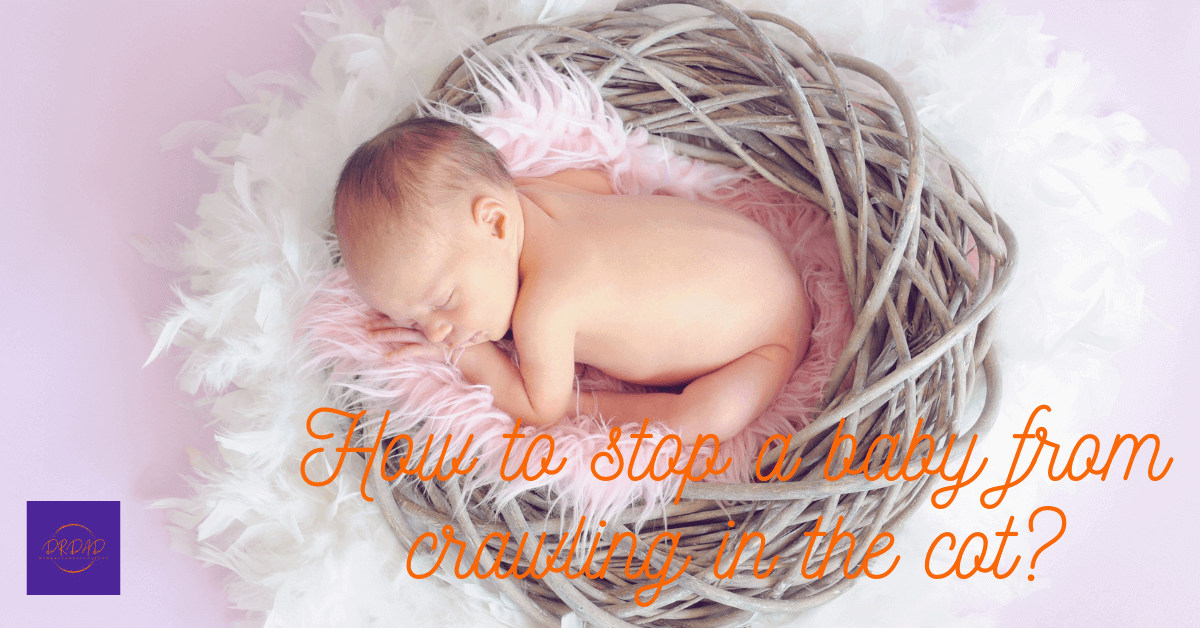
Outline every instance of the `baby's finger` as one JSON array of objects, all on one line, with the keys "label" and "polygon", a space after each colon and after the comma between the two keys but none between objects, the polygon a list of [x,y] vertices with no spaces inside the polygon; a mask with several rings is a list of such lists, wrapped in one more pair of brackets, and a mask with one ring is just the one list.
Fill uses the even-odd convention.
[{"label": "baby's finger", "polygon": [[421,357],[443,357],[443,351],[440,347],[431,345],[410,344],[402,347],[385,355],[385,359],[389,361],[396,361],[406,359]]},{"label": "baby's finger", "polygon": [[375,330],[391,328],[404,327],[404,326],[389,318],[385,317],[383,318],[378,318],[370,320],[364,325],[367,330]]},{"label": "baby's finger", "polygon": [[424,335],[419,331],[407,328],[388,328],[369,332],[369,337],[373,340],[380,342],[400,342],[425,343]]}]

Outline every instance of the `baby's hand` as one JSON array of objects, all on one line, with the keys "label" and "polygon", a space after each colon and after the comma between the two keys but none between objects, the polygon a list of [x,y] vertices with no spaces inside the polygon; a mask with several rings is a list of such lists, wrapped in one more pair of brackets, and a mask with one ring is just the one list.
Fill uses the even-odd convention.
[{"label": "baby's hand", "polygon": [[446,358],[449,347],[442,343],[433,343],[420,331],[397,323],[388,317],[384,317],[368,321],[365,326],[371,339],[383,343],[400,343],[401,347],[386,354],[385,359],[391,361],[425,356],[437,358]]}]

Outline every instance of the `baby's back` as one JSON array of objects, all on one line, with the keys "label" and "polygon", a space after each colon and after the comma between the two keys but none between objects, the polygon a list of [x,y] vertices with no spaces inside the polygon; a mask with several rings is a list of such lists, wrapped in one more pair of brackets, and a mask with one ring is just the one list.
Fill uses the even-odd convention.
[{"label": "baby's back", "polygon": [[808,302],[796,271],[776,239],[759,224],[720,206],[672,197],[612,195],[544,179],[518,179],[518,191],[544,212],[526,210],[526,246],[537,247],[536,255],[551,272],[538,272],[533,280],[554,283],[535,293],[571,300],[576,324],[575,359],[623,380],[650,385],[680,385],[713,371],[761,346],[777,344],[791,351],[796,364],[803,356],[811,327]]}]

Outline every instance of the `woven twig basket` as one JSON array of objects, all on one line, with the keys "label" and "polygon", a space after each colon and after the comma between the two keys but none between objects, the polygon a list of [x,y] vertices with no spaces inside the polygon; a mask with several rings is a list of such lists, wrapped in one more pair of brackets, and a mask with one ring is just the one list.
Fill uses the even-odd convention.
[{"label": "woven twig basket", "polygon": [[[867,481],[860,475],[825,481],[823,462],[840,419],[861,444],[890,433],[907,443],[917,429],[933,437],[941,460],[950,434],[957,434],[950,460],[961,458],[972,435],[986,433],[995,419],[1001,387],[990,343],[990,316],[1013,277],[1017,250],[1009,228],[989,207],[968,172],[921,127],[912,105],[894,78],[864,59],[825,52],[805,29],[784,17],[764,12],[741,12],[719,0],[645,0],[623,3],[615,12],[574,17],[556,24],[520,26],[487,37],[487,53],[533,51],[555,68],[567,61],[584,70],[628,124],[671,139],[682,154],[734,166],[749,165],[767,179],[824,207],[832,217],[856,324],[827,389],[825,408],[792,441],[783,469],[803,457],[799,472],[789,480],[747,484],[689,483],[680,501],[641,529],[633,564],[646,562],[646,546],[665,528],[682,534],[671,575],[691,556],[689,568],[647,608],[635,604],[634,590],[648,582],[625,579],[625,554],[617,553],[604,579],[568,578],[554,572],[541,579],[494,579],[498,586],[537,621],[554,627],[568,611],[597,626],[735,626],[762,612],[796,611],[822,605],[860,580],[843,577],[842,560],[855,570],[877,533],[893,530],[931,495],[932,481]],[[408,522],[452,526],[472,557],[488,532],[545,533],[551,550],[576,521],[548,520],[549,496],[530,491],[500,513],[463,494],[458,480],[424,482],[421,498],[396,489],[379,502],[406,550],[417,539]],[[737,522],[727,546],[735,548],[742,532],[761,532],[767,541],[763,559],[780,558],[772,574],[762,580],[750,573],[758,543],[749,544],[732,578],[718,579],[712,574],[716,551],[732,517]],[[859,542],[851,557],[844,542],[836,546],[823,578],[806,580],[801,573],[808,537],[819,515],[827,532],[838,517]],[[444,70],[428,97],[470,113],[482,108],[461,57]],[[668,21],[646,10],[668,3],[695,5],[704,15]],[[968,430],[963,411],[977,386],[981,367],[986,384],[984,409]],[[639,517],[633,510],[607,526],[597,556],[605,556],[608,539]],[[535,543],[519,558],[512,542],[500,564],[527,569]],[[811,555],[807,566],[812,573],[829,550],[827,536]],[[764,459],[763,474],[772,469],[781,453],[778,447]],[[375,495],[388,495],[389,489],[374,472]],[[665,550],[648,558],[655,571],[663,566]],[[978,276],[967,259],[971,247],[978,249]],[[494,545],[485,552],[485,565],[496,558]],[[913,455],[916,472],[924,449]]]}]

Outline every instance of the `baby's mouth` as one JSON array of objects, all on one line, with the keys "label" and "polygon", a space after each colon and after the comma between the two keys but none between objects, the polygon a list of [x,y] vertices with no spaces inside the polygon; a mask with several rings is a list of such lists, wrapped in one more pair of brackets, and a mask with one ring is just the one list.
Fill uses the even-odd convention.
[{"label": "baby's mouth", "polygon": [[[471,346],[480,337],[483,332],[477,332],[469,338],[467,340],[456,343],[449,350],[449,356],[447,356],[453,364],[457,364],[458,358],[453,357],[460,349],[465,351],[465,348]],[[458,353],[458,356],[461,357],[462,353]]]},{"label": "baby's mouth", "polygon": [[482,335],[482,332],[477,332],[467,339],[459,342],[454,345],[454,348],[458,348],[462,347],[469,346],[475,343],[478,338]]}]

